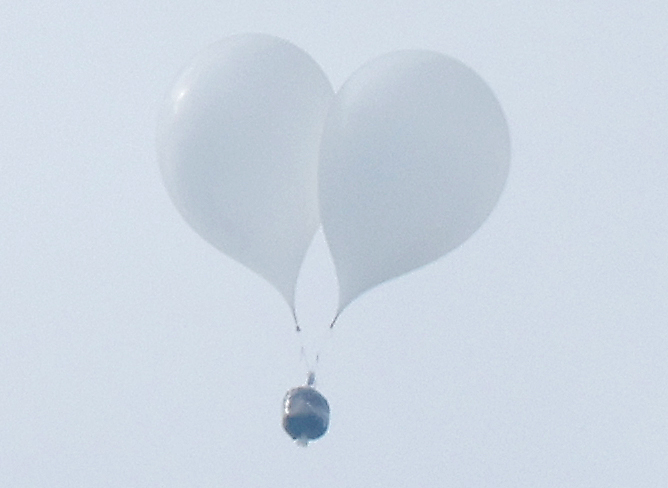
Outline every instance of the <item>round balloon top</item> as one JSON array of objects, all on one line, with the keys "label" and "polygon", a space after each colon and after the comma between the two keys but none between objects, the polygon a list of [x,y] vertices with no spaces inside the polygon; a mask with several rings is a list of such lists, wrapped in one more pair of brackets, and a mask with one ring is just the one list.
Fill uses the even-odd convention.
[{"label": "round balloon top", "polygon": [[339,279],[339,312],[363,292],[385,281],[431,262],[458,246],[476,231],[493,209],[502,191],[509,170],[510,142],[508,127],[499,103],[486,83],[473,71],[460,62],[441,54],[427,51],[408,50],[387,54],[369,62],[352,75],[336,95],[328,114],[320,149],[319,176],[320,216]]},{"label": "round balloon top", "polygon": [[179,76],[164,104],[160,118],[158,138],[158,155],[164,181],[173,202],[189,225],[214,246],[264,277],[277,288],[294,311],[294,288],[303,257],[319,225],[317,194],[317,161],[322,128],[333,93],[327,77],[308,54],[285,40],[263,34],[243,34],[224,39],[201,52]]}]

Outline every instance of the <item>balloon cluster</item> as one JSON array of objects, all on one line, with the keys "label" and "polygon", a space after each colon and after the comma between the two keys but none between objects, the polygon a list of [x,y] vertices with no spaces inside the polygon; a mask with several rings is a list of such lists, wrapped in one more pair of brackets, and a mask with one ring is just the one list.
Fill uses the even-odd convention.
[{"label": "balloon cluster", "polygon": [[487,218],[502,192],[509,169],[510,143],[508,128],[501,107],[489,87],[474,71],[450,57],[430,51],[412,50],[394,52],[372,60],[355,72],[335,94],[323,70],[308,54],[285,40],[262,34],[242,34],[222,40],[200,53],[178,78],[161,111],[158,138],[158,156],[164,181],[172,200],[189,225],[212,245],[264,277],[281,293],[295,314],[295,287],[301,263],[317,229],[322,225],[335,265],[339,286],[338,314],[358,296],[378,284],[434,261],[466,240]]}]

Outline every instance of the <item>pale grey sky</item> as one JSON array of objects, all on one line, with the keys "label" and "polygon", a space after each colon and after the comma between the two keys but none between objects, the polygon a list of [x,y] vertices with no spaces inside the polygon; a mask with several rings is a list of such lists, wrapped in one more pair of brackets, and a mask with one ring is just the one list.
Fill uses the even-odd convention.
[{"label": "pale grey sky", "polygon": [[[661,2],[448,2],[407,2],[182,2],[116,2],[108,8],[89,3],[17,2],[3,6],[0,17],[1,103],[0,139],[0,485],[18,487],[322,486],[593,487],[659,487],[668,485],[668,260],[665,253],[668,234],[668,67],[666,63],[668,8]],[[335,282],[322,239],[311,249],[297,289],[297,303],[309,334],[326,336],[317,383],[332,407],[330,433],[306,449],[295,447],[279,426],[282,394],[306,378],[288,306],[270,285],[205,242],[179,216],[165,191],[156,161],[155,142],[158,107],[180,69],[211,42],[239,32],[261,32],[283,37],[307,51],[322,67],[336,89],[368,59],[401,48],[431,49],[455,57],[477,71],[496,93],[509,122],[513,152],[508,183],[495,211],[473,238],[435,264],[370,291],[348,308],[330,337],[325,325],[336,307]]]}]

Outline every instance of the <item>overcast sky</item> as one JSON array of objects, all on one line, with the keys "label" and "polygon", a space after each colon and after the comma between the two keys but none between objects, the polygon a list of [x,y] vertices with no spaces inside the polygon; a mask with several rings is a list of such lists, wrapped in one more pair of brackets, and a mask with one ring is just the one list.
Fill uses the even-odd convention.
[{"label": "overcast sky", "polygon": [[[663,2],[593,1],[435,2],[201,1],[183,2],[116,2],[107,8],[90,2],[5,2],[0,10],[0,94],[0,485],[16,487],[351,486],[555,487],[659,487],[668,485],[668,192],[668,68],[666,60],[668,9]],[[256,275],[219,252],[191,230],[172,205],[160,177],[155,148],[158,107],[180,70],[203,48],[223,37],[242,32],[261,32],[283,37],[305,50],[320,64],[336,89],[369,58],[400,48],[432,49],[459,59],[481,75],[497,95],[509,123],[513,152],[508,182],[495,211],[475,236],[435,264],[370,291],[350,306],[330,335],[326,327],[336,306],[335,277],[323,239],[316,239],[297,287],[297,303],[307,334],[324,336],[317,384],[332,406],[330,433],[302,450],[280,429],[281,401],[286,390],[303,382],[306,371],[289,309],[278,292]]]}]

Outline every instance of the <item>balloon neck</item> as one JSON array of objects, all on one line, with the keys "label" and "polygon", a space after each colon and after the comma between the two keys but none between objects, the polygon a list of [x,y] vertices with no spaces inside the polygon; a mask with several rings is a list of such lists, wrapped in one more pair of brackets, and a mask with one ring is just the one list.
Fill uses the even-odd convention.
[{"label": "balloon neck", "polygon": [[296,308],[294,306],[290,306],[295,326],[295,329],[297,333],[301,332],[301,328],[299,324],[298,319],[296,312]]},{"label": "balloon neck", "polygon": [[339,309],[336,314],[331,323],[330,324],[329,328],[332,329],[337,321],[343,310],[344,309]]},{"label": "balloon neck", "polygon": [[307,386],[309,386],[313,387],[315,385],[316,375],[315,377],[315,372],[311,371],[309,371],[306,382]]}]

